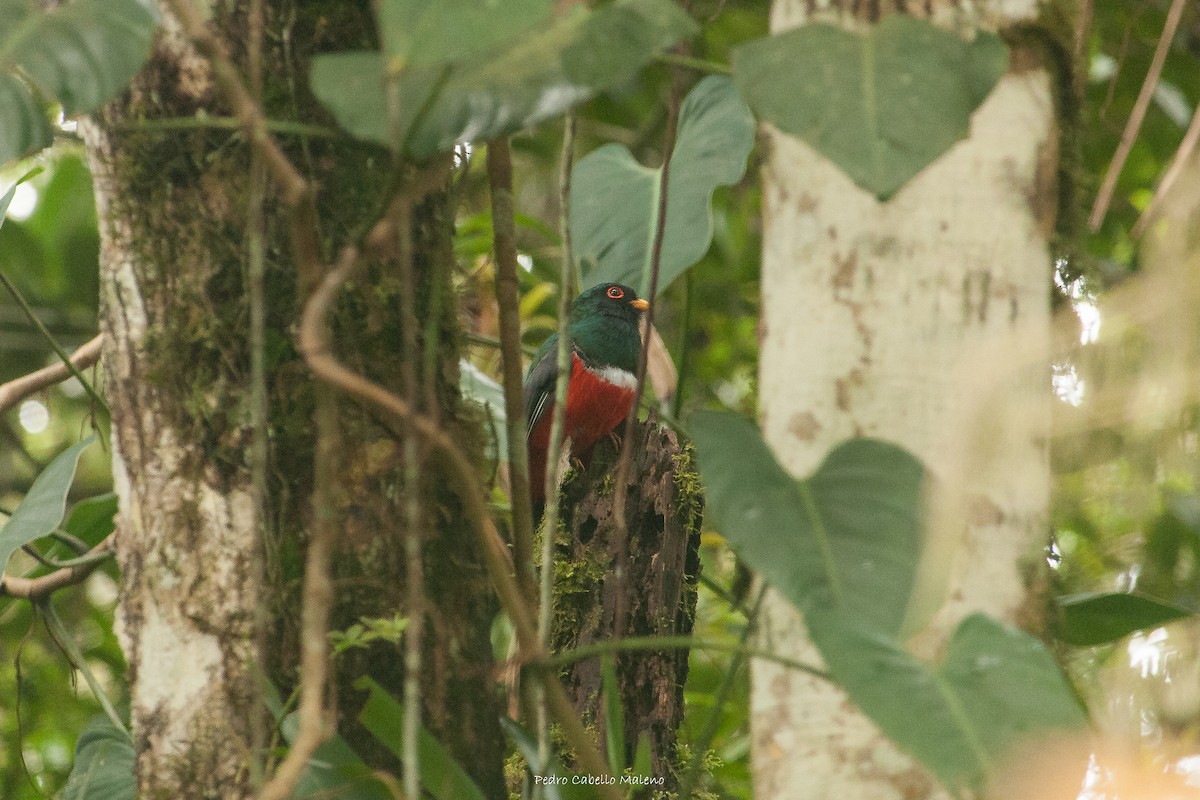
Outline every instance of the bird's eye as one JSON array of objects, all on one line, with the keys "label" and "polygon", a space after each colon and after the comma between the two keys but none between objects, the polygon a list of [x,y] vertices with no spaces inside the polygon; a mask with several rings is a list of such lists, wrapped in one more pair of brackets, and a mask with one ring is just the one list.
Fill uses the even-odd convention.
[{"label": "bird's eye", "polygon": [[618,286],[610,286],[607,291],[607,296],[612,299],[618,300],[624,297],[624,290]]}]

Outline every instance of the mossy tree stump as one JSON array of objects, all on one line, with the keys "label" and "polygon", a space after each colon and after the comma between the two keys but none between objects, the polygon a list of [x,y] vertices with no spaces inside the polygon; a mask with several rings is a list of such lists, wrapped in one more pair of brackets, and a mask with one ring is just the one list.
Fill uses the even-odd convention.
[{"label": "mossy tree stump", "polygon": [[[619,530],[614,516],[615,474],[620,447],[612,438],[598,443],[587,469],[568,474],[561,489],[562,525],[557,543],[553,645],[556,652],[622,637],[691,635],[694,622],[700,564],[698,552],[703,503],[689,445],[680,443],[677,434],[652,420],[636,427],[626,506],[628,529],[624,559],[620,558]],[[654,789],[674,788],[677,764],[676,735],[683,717],[683,691],[688,669],[687,649],[622,652],[614,659],[624,718],[624,763],[632,766],[639,737],[648,743],[652,775],[639,777],[663,777],[665,784]],[[562,677],[577,709],[603,742],[605,737],[601,698],[601,660],[593,657],[565,667]],[[626,567],[624,578],[616,576],[621,559]]]}]

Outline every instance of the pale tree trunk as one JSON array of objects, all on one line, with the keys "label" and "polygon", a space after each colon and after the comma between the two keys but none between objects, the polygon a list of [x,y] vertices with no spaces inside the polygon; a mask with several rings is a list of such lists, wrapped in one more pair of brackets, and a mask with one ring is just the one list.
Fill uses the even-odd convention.
[{"label": "pale tree trunk", "polygon": [[[343,397],[337,399],[331,509],[313,510],[315,382],[292,342],[303,293],[289,237],[289,216],[268,186],[264,224],[267,399],[270,431],[264,523],[258,520],[248,454],[252,439],[247,286],[249,150],[236,130],[200,127],[187,130],[155,128],[154,119],[229,114],[208,63],[191,49],[168,14],[149,63],[130,89],[85,126],[102,230],[101,313],[116,488],[120,502],[116,552],[122,573],[116,627],[127,658],[139,798],[238,800],[255,795],[254,775],[268,759],[263,673],[286,698],[298,683],[300,594],[306,545],[315,512],[336,515],[332,627],[344,629],[361,617],[405,616],[403,500],[411,490],[421,498],[425,551],[424,722],[490,797],[503,794],[503,752],[489,636],[496,607],[478,549],[445,464],[424,453],[419,486],[403,485],[402,427]],[[419,353],[434,356],[417,374],[416,394],[471,457],[481,450],[480,422],[464,409],[457,391],[458,326],[451,288],[453,214],[446,191],[434,189],[412,209],[413,267],[418,320],[401,320],[396,263],[373,259],[340,295],[330,320],[337,357],[397,393],[402,373],[401,326],[414,325]],[[368,3],[267,1],[263,62],[266,114],[273,118],[332,124],[307,91],[307,61],[318,50],[365,48],[375,39]],[[332,259],[352,230],[369,228],[393,181],[387,152],[342,138],[304,141],[293,135],[281,140],[289,159],[317,186],[322,256]],[[371,766],[399,772],[399,764],[356,721],[364,696],[353,680],[367,674],[398,696],[403,678],[403,649],[384,641],[338,658],[328,693],[338,714],[338,730]],[[211,4],[212,28],[244,73],[248,45],[247,2]]]},{"label": "pale tree trunk", "polygon": [[[764,177],[763,332],[760,373],[761,422],[766,439],[785,467],[798,476],[810,473],[833,445],[849,437],[872,436],[900,443],[950,483],[962,478],[961,430],[952,421],[977,412],[970,370],[963,370],[981,344],[1018,333],[1036,349],[1048,347],[1051,261],[1048,245],[1056,203],[1057,132],[1051,75],[1033,51],[1017,46],[1011,52],[1009,70],[973,118],[969,135],[886,203],[881,204],[808,146],[769,127]],[[1045,588],[1029,576],[1047,537],[1048,464],[1045,435],[1050,369],[1009,371],[997,363],[998,391],[1022,396],[1023,427],[1001,436],[1004,468],[989,470],[986,486],[974,487],[968,513],[932,561],[951,565],[949,576],[927,575],[921,591],[944,604],[913,649],[934,657],[962,616],[978,609],[1011,623],[1027,623]],[[756,797],[798,800],[911,800],[945,796],[928,773],[900,752],[832,686],[767,661],[754,661],[752,675],[752,756]],[[820,662],[800,618],[787,601],[772,592],[764,605],[759,644],[802,661]],[[998,29],[1034,11],[1033,4],[993,2],[975,6],[978,17],[935,3],[937,21]],[[771,26],[778,31],[804,22],[814,5],[800,0],[775,0]],[[851,11],[870,5],[847,1],[820,5],[843,22],[862,28]]]}]

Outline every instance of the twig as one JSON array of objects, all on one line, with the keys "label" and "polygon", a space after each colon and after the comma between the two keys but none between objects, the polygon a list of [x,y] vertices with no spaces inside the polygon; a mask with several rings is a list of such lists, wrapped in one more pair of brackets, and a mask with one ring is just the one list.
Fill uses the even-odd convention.
[{"label": "twig", "polygon": [[651,249],[649,290],[646,299],[651,303],[646,312],[644,333],[639,353],[634,399],[625,421],[620,458],[615,473],[616,479],[613,508],[614,519],[617,527],[617,539],[616,568],[614,572],[616,600],[614,634],[618,639],[624,635],[626,620],[626,596],[623,585],[628,569],[628,525],[625,512],[628,489],[628,476],[632,461],[632,447],[639,408],[645,387],[649,356],[649,345],[654,329],[655,300],[658,286],[663,244],[665,238],[669,180],[682,94],[681,77],[676,69],[673,74],[670,101],[663,144],[663,162],[660,177],[656,224]]},{"label": "twig", "polygon": [[[418,413],[404,399],[345,367],[332,355],[327,330],[323,321],[334,296],[358,263],[358,249],[348,246],[339,258],[338,266],[325,276],[302,311],[298,334],[299,350],[318,379],[392,415],[413,427],[428,443],[446,456],[459,484],[460,494],[498,597],[513,624],[522,653],[542,681],[550,711],[585,768],[597,775],[607,775],[607,767],[580,721],[555,673],[545,666],[545,649],[541,646],[536,626],[513,574],[513,564],[507,547],[488,513],[483,488],[471,462],[448,434],[425,416]],[[621,794],[614,786],[602,785],[597,788],[605,800],[621,800]],[[382,239],[386,229],[378,227],[368,238],[368,242]]]},{"label": "twig", "polygon": [[732,75],[733,69],[728,65],[699,58],[673,53],[660,53],[654,57],[654,62],[689,69],[709,74],[726,75]]},{"label": "twig", "polygon": [[[548,651],[551,632],[554,565],[554,543],[559,525],[561,463],[572,349],[569,326],[569,314],[574,291],[575,269],[569,224],[571,174],[576,123],[575,115],[569,113],[565,119],[560,164],[560,215],[561,259],[556,360],[555,402],[552,410],[545,472],[543,476],[545,505],[542,526],[542,542],[540,561],[540,585],[538,611],[538,636],[542,648]],[[537,731],[539,762],[549,764],[550,735],[547,709],[543,701],[539,706]]]},{"label": "twig", "polygon": [[329,669],[329,617],[334,593],[329,564],[337,529],[335,489],[337,478],[338,417],[334,394],[328,386],[318,385],[316,389],[314,475],[312,501],[313,517],[305,561],[301,616],[301,677],[298,733],[286,755],[260,793],[259,800],[285,800],[290,797],[302,773],[316,749],[330,734],[330,721],[325,711],[324,695]]},{"label": "twig", "polygon": [[95,557],[87,562],[65,565],[53,572],[34,578],[27,578],[0,574],[0,595],[31,600],[37,600],[47,597],[58,589],[81,583],[96,569],[98,565],[112,556],[112,533],[88,552],[87,557]]},{"label": "twig", "polygon": [[681,649],[716,652],[741,653],[747,657],[773,662],[827,681],[833,681],[829,674],[809,664],[780,655],[772,651],[730,642],[721,642],[684,636],[642,636],[604,641],[582,646],[555,654],[548,659],[547,666],[560,669],[573,663],[611,653]]},{"label": "twig", "polygon": [[1152,199],[1137,221],[1131,232],[1131,236],[1135,239],[1139,238],[1156,215],[1166,195],[1182,172],[1185,165],[1190,158],[1200,138],[1200,106],[1198,106],[1192,117],[1188,128],[1163,176],[1159,182]]},{"label": "twig", "polygon": [[63,368],[76,378],[94,402],[108,414],[110,414],[107,404],[104,400],[95,390],[71,360],[53,335],[37,315],[19,290],[4,273],[0,271],[0,281],[5,287],[26,316],[57,355]]},{"label": "twig", "polygon": [[1089,228],[1093,233],[1100,228],[1112,199],[1119,175],[1136,139],[1159,79],[1170,46],[1179,24],[1187,0],[1173,0],[1160,35],[1153,58],[1118,146],[1095,201],[1089,220]]},{"label": "twig", "polygon": [[486,164],[490,188],[494,247],[496,260],[495,287],[498,308],[503,387],[505,400],[513,527],[513,549],[518,579],[530,603],[534,602],[536,595],[533,572],[533,526],[527,440],[522,391],[522,361],[520,340],[519,288],[512,180],[511,148],[506,137],[491,141],[487,148]]},{"label": "twig", "polygon": [[[425,622],[421,512],[418,493],[420,470],[417,448],[417,433],[410,424],[406,427],[402,450],[404,469],[405,498],[404,503],[405,529],[404,535],[406,599],[409,621],[404,633],[404,668],[403,691],[404,720],[402,735],[403,787],[406,797],[420,797],[420,764],[418,740],[421,721],[421,698],[422,642]],[[401,371],[407,402],[413,409],[418,407],[418,386],[416,365],[418,340],[413,266],[412,213],[411,200],[401,195],[396,205],[397,260],[400,279],[400,307],[402,351]]]},{"label": "twig", "polygon": [[[218,130],[243,130],[246,124],[237,116],[204,115],[189,117],[162,117],[150,118],[114,125],[113,130],[124,132],[146,132],[213,129]],[[265,119],[265,129],[271,133],[301,136],[324,139],[350,138],[344,133],[322,126],[288,120]]]},{"label": "twig", "polygon": [[[71,377],[72,373],[64,362],[60,361],[46,367],[0,385],[0,414],[6,411],[31,395]],[[69,361],[77,372],[95,365],[99,359],[103,338],[103,334],[98,334],[93,339],[82,345],[69,357]]]},{"label": "twig", "polygon": [[[268,175],[261,149],[250,148],[246,219],[247,267],[247,301],[249,308],[250,386],[250,423],[251,439],[248,451],[248,462],[254,499],[255,528],[258,534],[257,549],[251,556],[255,580],[259,586],[267,585],[270,570],[268,566],[273,539],[269,530],[268,500],[269,436],[269,403],[267,397],[266,358],[266,299],[265,284],[267,231],[265,209]],[[263,94],[262,56],[265,20],[263,0],[250,0],[248,12],[247,65],[254,101],[261,106]],[[256,659],[266,654],[268,621],[265,603],[256,604],[255,618]],[[255,714],[251,720],[252,753],[266,753],[268,734],[265,715]],[[265,781],[264,762],[255,757],[250,764],[254,785],[261,789]]]}]

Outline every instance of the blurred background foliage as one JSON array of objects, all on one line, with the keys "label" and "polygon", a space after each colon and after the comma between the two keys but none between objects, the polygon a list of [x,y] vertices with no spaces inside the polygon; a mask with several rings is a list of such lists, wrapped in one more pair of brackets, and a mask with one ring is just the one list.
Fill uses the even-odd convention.
[{"label": "blurred background foliage", "polygon": [[[1170,4],[1165,0],[1095,3],[1079,104],[1063,99],[1075,126],[1064,140],[1058,288],[1057,302],[1081,316],[1081,334],[1053,368],[1059,415],[1086,413],[1091,369],[1114,366],[1111,359],[1093,359],[1090,349],[1100,345],[1106,293],[1148,268],[1131,233],[1200,103],[1200,7],[1190,3],[1170,49],[1147,116],[1116,186],[1112,206],[1096,233],[1085,222],[1145,78]],[[1200,514],[1197,409],[1184,407],[1167,423],[1148,430],[1118,425],[1088,427],[1055,445],[1054,544],[1048,554],[1060,593],[1134,588],[1192,609],[1200,609]],[[725,407],[752,414],[756,404],[761,191],[756,150],[743,181],[714,195],[714,244],[700,263],[666,291],[656,307],[656,323],[681,373],[676,416],[704,407]],[[66,125],[52,150],[0,173],[3,189],[36,164],[45,171],[19,190],[0,233],[0,270],[13,281],[60,343],[70,351],[96,332],[99,243],[88,169],[76,134]],[[28,800],[60,791],[70,768],[75,738],[99,707],[25,601],[0,599],[0,798]],[[1180,693],[1179,686],[1200,687],[1195,618],[1102,647],[1060,649],[1099,720],[1131,740],[1195,742],[1200,735],[1200,689]],[[525,344],[535,348],[554,327],[559,262],[557,182],[561,127],[547,124],[513,137]],[[723,689],[729,697],[717,710],[706,788],[718,797],[749,798],[748,676],[743,664],[729,680],[730,655],[695,652],[686,693],[685,742],[699,739]],[[11,511],[48,460],[87,430],[93,410],[80,387],[70,380],[0,415],[0,511]],[[476,148],[458,174],[458,283],[466,328],[473,334],[467,357],[485,373],[498,374],[489,213],[481,150]],[[622,142],[646,165],[659,164],[671,70],[660,64],[580,109],[576,158],[607,142]],[[119,707],[124,666],[113,631],[117,568],[108,563],[82,585],[57,593],[54,605]],[[718,536],[706,532],[703,541],[704,576],[696,632],[700,638],[736,642],[748,620],[743,606],[731,604],[728,589],[735,581],[735,560]],[[767,33],[767,1],[697,0],[690,11],[704,26],[692,56],[725,64],[732,45]],[[10,296],[0,291],[0,383],[53,362],[53,353]],[[95,445],[84,454],[71,499],[100,495],[111,487],[106,448]],[[36,574],[37,564],[18,553],[13,572]]]}]

